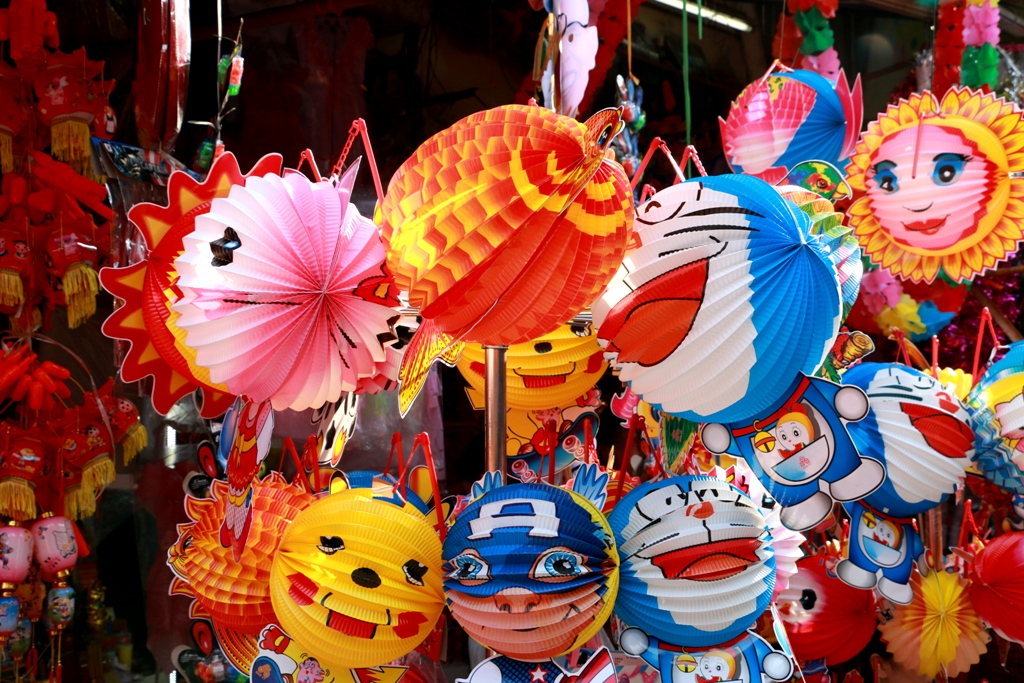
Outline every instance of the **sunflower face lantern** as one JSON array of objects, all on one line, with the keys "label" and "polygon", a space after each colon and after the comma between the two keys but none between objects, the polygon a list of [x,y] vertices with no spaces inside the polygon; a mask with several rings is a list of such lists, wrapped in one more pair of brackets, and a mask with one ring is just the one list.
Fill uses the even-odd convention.
[{"label": "sunflower face lantern", "polygon": [[1024,236],[1018,220],[1024,208],[1024,179],[1014,175],[1024,170],[1024,153],[1016,139],[1024,130],[1019,107],[993,95],[964,89],[952,89],[940,100],[928,91],[889,107],[863,134],[847,170],[852,189],[866,193],[848,211],[861,247],[873,261],[905,280],[931,282],[941,274],[955,282],[967,282],[1014,254]]},{"label": "sunflower face lantern", "polygon": [[312,656],[348,668],[372,667],[394,660],[414,650],[430,633],[444,606],[441,567],[441,544],[428,519],[413,505],[396,494],[389,498],[371,489],[348,489],[321,499],[299,513],[284,534],[271,570],[270,585],[272,605],[282,627]]}]

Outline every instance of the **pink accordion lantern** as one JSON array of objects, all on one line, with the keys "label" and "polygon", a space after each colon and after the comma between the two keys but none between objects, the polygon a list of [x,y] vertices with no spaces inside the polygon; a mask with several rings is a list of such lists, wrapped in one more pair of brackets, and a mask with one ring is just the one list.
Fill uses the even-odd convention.
[{"label": "pink accordion lantern", "polygon": [[0,529],[0,588],[6,594],[25,581],[28,575],[33,551],[33,538],[30,531],[20,526],[14,521],[10,521],[7,527]]},{"label": "pink accordion lantern", "polygon": [[64,585],[67,577],[78,559],[78,549],[75,530],[71,521],[62,516],[55,516],[51,513],[47,512],[31,526],[31,532],[35,545],[35,557],[44,576],[52,576],[57,585]]}]

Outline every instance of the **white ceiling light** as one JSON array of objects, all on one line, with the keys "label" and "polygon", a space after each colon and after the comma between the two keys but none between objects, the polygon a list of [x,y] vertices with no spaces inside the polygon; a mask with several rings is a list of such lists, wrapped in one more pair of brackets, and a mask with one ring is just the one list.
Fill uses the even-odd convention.
[{"label": "white ceiling light", "polygon": [[[739,18],[713,10],[706,8],[699,9],[696,0],[688,0],[686,3],[686,9],[689,14],[696,16],[700,14],[704,19],[741,32],[751,32],[754,28],[745,21]],[[684,9],[684,4],[683,0],[653,0],[658,4],[680,11]]]}]

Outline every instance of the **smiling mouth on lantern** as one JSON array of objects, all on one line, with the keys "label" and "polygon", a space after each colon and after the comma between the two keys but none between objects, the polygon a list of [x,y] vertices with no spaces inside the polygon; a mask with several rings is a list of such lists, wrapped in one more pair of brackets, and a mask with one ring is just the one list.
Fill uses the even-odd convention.
[{"label": "smiling mouth on lantern", "polygon": [[[565,621],[575,614],[577,615],[582,614],[581,610],[574,604],[570,604],[561,621]],[[520,629],[511,629],[515,632],[530,632],[538,630],[539,626]]]},{"label": "smiling mouth on lantern", "polygon": [[951,414],[957,411],[958,407],[954,402],[940,397],[941,410],[914,403],[901,403],[901,409],[931,448],[944,457],[953,459],[966,457],[966,453],[972,446],[974,439],[974,433],[967,424]]},{"label": "smiling mouth on lantern", "polygon": [[608,351],[617,352],[619,362],[634,362],[645,367],[656,365],[670,356],[686,339],[704,300],[710,260],[725,250],[725,243],[721,250],[713,256],[691,262],[671,270],[642,285],[620,300],[609,313],[599,332],[601,337],[609,340]]},{"label": "smiling mouth on lantern", "polygon": [[756,553],[761,545],[760,537],[750,537],[717,541],[683,548],[651,557],[651,562],[660,569],[666,579],[685,579],[697,581],[711,581],[724,579],[740,573],[750,566],[760,561]]},{"label": "smiling mouth on lantern", "polygon": [[[399,615],[398,624],[393,624],[392,616],[389,609],[384,609],[388,620],[383,624],[377,624],[345,615],[330,609],[324,603],[333,594],[329,592],[318,602],[328,613],[324,624],[331,629],[350,637],[365,639],[373,639],[379,626],[391,627],[397,636],[403,639],[413,636],[418,632],[420,624],[426,621],[426,616],[418,612],[405,612]],[[296,604],[303,607],[314,604],[316,594],[318,590],[316,584],[306,576],[299,574],[294,574],[288,577],[291,584],[288,593]]]},{"label": "smiling mouth on lantern", "polygon": [[934,219],[909,223],[902,223],[903,227],[907,230],[911,232],[921,233],[928,236],[936,234],[940,229],[944,227],[949,216],[948,215],[940,219]]}]

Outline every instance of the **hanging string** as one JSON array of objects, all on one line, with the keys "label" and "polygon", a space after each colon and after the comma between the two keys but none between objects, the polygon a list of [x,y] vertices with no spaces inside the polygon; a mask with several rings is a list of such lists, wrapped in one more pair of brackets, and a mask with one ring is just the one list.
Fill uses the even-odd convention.
[{"label": "hanging string", "polygon": [[972,368],[972,385],[976,385],[979,380],[979,370],[981,346],[985,331],[988,330],[992,339],[993,351],[999,347],[1000,343],[993,324],[991,313],[988,307],[984,307],[981,312]]},{"label": "hanging string", "polygon": [[629,78],[635,83],[639,82],[634,76],[632,70],[632,25],[631,8],[632,0],[625,0],[626,4],[627,26],[627,67]]}]

